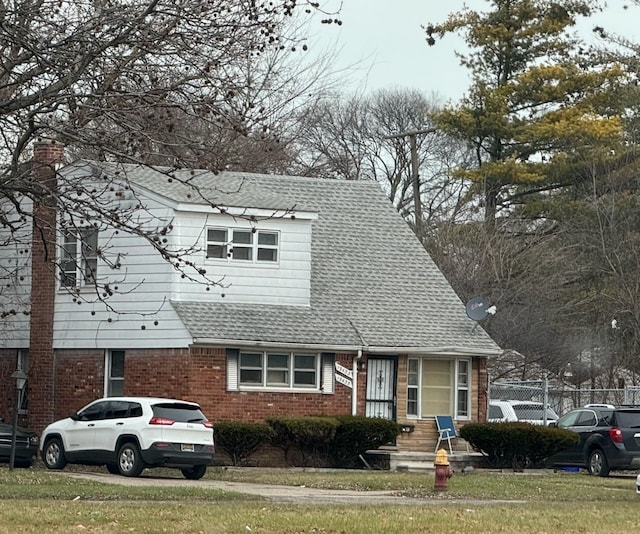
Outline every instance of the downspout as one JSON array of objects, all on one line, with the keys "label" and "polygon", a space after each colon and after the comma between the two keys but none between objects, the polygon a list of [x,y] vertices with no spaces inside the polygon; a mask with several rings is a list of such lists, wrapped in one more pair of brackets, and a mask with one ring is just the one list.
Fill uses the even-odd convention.
[{"label": "downspout", "polygon": [[358,381],[358,364],[361,360],[362,356],[362,349],[360,348],[357,353],[353,360],[352,371],[353,375],[352,382],[352,415],[355,416],[357,415],[357,403]]},{"label": "downspout", "polygon": [[353,416],[357,415],[357,410],[358,380],[357,381],[358,373],[358,363],[361,361],[363,353],[363,348],[368,346],[359,330],[355,325],[349,317],[349,322],[357,334],[360,339],[362,346],[358,350],[356,355],[353,360],[352,367],[352,414]]}]

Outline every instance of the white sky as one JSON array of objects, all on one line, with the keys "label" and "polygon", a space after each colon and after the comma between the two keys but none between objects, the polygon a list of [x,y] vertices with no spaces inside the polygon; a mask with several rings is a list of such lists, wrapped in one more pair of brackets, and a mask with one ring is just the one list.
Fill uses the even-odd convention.
[{"label": "white sky", "polygon": [[[451,99],[457,100],[465,92],[469,82],[467,71],[460,66],[454,51],[465,51],[464,41],[451,34],[430,47],[426,44],[424,31],[420,26],[444,21],[450,12],[459,11],[465,4],[476,10],[485,10],[490,6],[487,0],[327,0],[323,4],[334,8],[342,4],[340,17],[343,25],[321,25],[314,40],[309,41],[315,48],[337,46],[339,67],[346,68],[358,63],[358,68],[350,68],[352,74],[348,85],[344,89],[369,91],[384,88],[406,88],[417,89],[427,94],[435,93],[444,100]],[[625,0],[609,0],[609,5],[604,12],[597,15],[580,27],[581,33],[590,37],[592,27],[597,25],[640,42],[640,8],[634,7],[624,8],[629,2]]]}]

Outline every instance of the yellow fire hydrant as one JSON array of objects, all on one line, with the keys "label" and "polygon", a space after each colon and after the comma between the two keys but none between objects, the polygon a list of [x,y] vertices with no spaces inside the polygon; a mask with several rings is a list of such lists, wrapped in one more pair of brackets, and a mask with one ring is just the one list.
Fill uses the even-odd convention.
[{"label": "yellow fire hydrant", "polygon": [[447,453],[445,449],[437,450],[434,464],[435,468],[435,477],[434,490],[441,491],[447,490],[447,485],[448,479],[452,477],[453,472],[451,471]]}]

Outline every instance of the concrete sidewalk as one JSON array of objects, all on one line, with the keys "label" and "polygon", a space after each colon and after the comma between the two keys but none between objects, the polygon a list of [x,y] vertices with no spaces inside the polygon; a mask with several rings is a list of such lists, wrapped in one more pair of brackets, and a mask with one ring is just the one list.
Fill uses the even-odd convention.
[{"label": "concrete sidewalk", "polygon": [[303,486],[288,486],[218,481],[210,479],[204,479],[193,481],[180,478],[162,477],[146,475],[136,478],[131,478],[103,473],[83,472],[70,472],[58,471],[60,475],[74,478],[124,486],[192,487],[204,488],[235,492],[258,496],[269,501],[303,504],[347,504],[370,505],[379,504],[402,505],[424,505],[446,501],[453,504],[457,500],[448,498],[445,492],[440,498],[419,498],[402,496],[393,491],[362,491],[317,489]]}]

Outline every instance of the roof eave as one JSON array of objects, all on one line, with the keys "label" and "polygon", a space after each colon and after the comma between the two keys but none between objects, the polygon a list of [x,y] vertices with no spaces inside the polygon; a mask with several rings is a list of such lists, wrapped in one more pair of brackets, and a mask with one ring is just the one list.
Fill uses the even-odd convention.
[{"label": "roof eave", "polygon": [[220,345],[242,347],[265,347],[272,348],[316,350],[330,352],[356,352],[361,351],[372,354],[401,354],[416,355],[421,354],[467,356],[471,357],[478,356],[497,356],[503,352],[499,349],[494,350],[488,349],[476,349],[465,347],[437,346],[418,347],[412,346],[368,346],[362,345],[338,344],[295,343],[287,342],[265,341],[206,338],[193,338],[193,345]]}]

